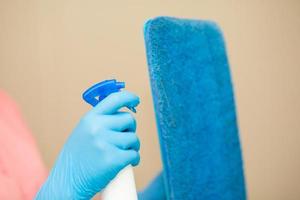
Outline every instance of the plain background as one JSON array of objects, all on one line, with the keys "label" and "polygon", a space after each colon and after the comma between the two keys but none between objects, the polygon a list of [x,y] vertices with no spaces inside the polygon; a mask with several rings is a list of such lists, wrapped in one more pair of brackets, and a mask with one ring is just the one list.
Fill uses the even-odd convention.
[{"label": "plain background", "polygon": [[300,0],[255,0],[247,1],[183,0],[179,1],[169,0],[134,1],[66,0],[0,0],[0,87],[8,92],[18,102],[35,137],[48,168],[52,166],[64,142],[80,118],[90,107],[82,101],[81,94],[90,85],[104,79],[115,78],[127,82],[127,89],[136,93],[141,97],[141,104],[137,109],[138,133],[142,142],[141,157],[141,164],[135,169],[138,188],[142,188],[161,168],[159,151],[143,41],[143,24],[147,19],[160,15],[166,15],[188,18],[211,19],[219,23],[225,35],[234,83],[237,103],[249,198],[253,200],[296,200],[300,199],[300,85]]}]

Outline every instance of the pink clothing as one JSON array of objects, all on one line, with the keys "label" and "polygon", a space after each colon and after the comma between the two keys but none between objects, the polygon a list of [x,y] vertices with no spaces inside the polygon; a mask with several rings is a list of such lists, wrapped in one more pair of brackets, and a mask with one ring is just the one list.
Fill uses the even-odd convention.
[{"label": "pink clothing", "polygon": [[47,174],[46,168],[43,164],[34,140],[25,124],[19,111],[16,105],[4,92],[0,91],[0,199],[32,199],[45,179]]}]

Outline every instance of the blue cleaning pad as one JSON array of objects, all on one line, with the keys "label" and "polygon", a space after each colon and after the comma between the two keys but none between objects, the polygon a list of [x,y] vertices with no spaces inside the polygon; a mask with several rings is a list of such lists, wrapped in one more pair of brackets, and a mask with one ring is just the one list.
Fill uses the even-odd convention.
[{"label": "blue cleaning pad", "polygon": [[220,30],[215,23],[207,21],[180,19],[165,17],[159,17],[148,21],[145,25],[145,39],[152,91],[155,109],[164,170],[164,180],[168,199],[175,200],[242,200],[246,199],[241,152],[239,140],[232,85],[224,41]]}]

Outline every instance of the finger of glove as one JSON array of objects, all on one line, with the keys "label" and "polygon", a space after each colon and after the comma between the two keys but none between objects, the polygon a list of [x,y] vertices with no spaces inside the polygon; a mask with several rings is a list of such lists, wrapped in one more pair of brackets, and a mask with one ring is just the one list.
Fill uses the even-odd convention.
[{"label": "finger of glove", "polygon": [[109,120],[108,119],[107,125],[111,130],[116,131],[123,132],[121,131],[131,132],[135,132],[136,130],[136,121],[133,115],[127,112],[120,112],[114,115],[107,116]]},{"label": "finger of glove", "polygon": [[112,132],[107,134],[109,135],[107,136],[110,143],[123,150],[128,150],[133,149],[131,150],[139,151],[140,147],[140,142],[138,137],[137,136],[134,132]]},{"label": "finger of glove", "polygon": [[104,99],[100,102],[94,107],[94,111],[100,114],[115,114],[120,109],[124,107],[130,107],[128,108],[135,107],[139,104],[139,97],[134,94],[127,91],[122,91],[120,92],[116,92],[111,94]]},{"label": "finger of glove", "polygon": [[140,156],[138,152],[134,150],[120,150],[120,158],[122,162],[121,167],[123,168],[130,164],[133,166],[134,166],[138,165],[140,160]]}]

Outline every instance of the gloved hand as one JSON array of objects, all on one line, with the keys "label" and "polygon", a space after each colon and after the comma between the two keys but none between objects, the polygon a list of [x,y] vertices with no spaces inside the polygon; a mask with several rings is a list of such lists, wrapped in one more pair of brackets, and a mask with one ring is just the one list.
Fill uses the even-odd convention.
[{"label": "gloved hand", "polygon": [[121,170],[125,167],[130,164],[134,166],[139,163],[139,149],[140,145],[137,135],[135,134],[136,124],[134,117],[129,112],[119,112],[119,109],[126,107],[136,107],[139,103],[139,98],[135,95],[125,91],[110,94],[82,118],[77,126],[66,142],[48,178],[37,195],[35,199],[90,199],[98,192],[102,190],[117,174]]}]

